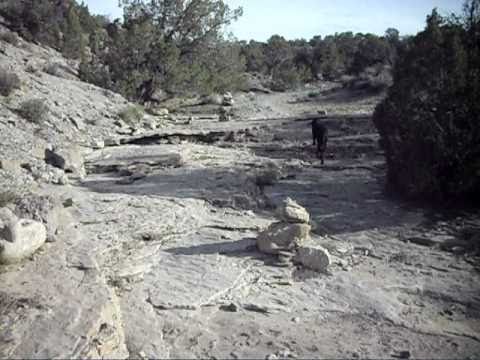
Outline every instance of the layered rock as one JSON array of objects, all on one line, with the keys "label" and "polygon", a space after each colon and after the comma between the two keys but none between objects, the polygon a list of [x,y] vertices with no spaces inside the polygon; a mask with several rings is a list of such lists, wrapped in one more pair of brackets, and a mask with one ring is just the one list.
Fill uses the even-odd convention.
[{"label": "layered rock", "polygon": [[257,246],[260,251],[269,254],[278,255],[280,263],[288,262],[291,260],[307,268],[320,272],[324,272],[331,263],[331,258],[329,252],[322,247],[309,241],[311,227],[309,224],[310,216],[307,210],[288,197],[276,210],[276,215],[279,221],[272,224],[257,237]]}]

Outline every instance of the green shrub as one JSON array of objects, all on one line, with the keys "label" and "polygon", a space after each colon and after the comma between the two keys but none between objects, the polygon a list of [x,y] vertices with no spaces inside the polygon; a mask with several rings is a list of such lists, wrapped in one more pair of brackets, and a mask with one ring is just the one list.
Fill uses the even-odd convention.
[{"label": "green shrub", "polygon": [[111,76],[107,67],[99,62],[90,62],[84,59],[82,59],[79,65],[79,78],[83,81],[87,82],[106,89],[112,89],[112,83]]},{"label": "green shrub", "polygon": [[31,99],[25,101],[21,103],[19,108],[18,113],[27,120],[34,123],[40,124],[44,122],[47,118],[49,113],[49,109],[47,105],[43,99]]},{"label": "green shrub", "polygon": [[284,62],[278,66],[273,69],[272,76],[272,82],[271,89],[277,91],[284,91],[298,87],[302,79],[302,75],[294,65],[289,62]]},{"label": "green shrub", "polygon": [[[394,84],[389,90],[387,98],[376,108],[373,120],[380,134],[380,142],[385,151],[387,163],[387,181],[389,189],[409,198],[429,200],[439,202],[480,198],[480,105],[478,101],[480,97],[480,49],[475,45],[480,42],[479,32],[469,31],[471,25],[463,24],[451,19],[443,19],[434,11],[427,21],[427,28],[413,39],[409,49],[399,59],[394,72]],[[480,18],[473,23],[480,26]]]},{"label": "green shrub", "polygon": [[138,105],[130,105],[124,109],[118,114],[121,119],[126,123],[129,125],[133,125],[139,123],[143,118],[144,114],[144,110],[142,106]]},{"label": "green shrub", "polygon": [[15,90],[20,88],[21,83],[19,77],[14,73],[12,73],[3,68],[0,68],[0,94],[4,96],[8,96]]}]

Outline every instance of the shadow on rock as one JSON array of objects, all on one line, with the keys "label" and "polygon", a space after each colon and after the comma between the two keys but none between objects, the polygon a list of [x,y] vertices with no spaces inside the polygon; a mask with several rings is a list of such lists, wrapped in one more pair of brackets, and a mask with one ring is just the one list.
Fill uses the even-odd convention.
[{"label": "shadow on rock", "polygon": [[164,251],[176,255],[209,255],[218,254],[227,256],[244,257],[242,256],[257,257],[263,256],[257,251],[255,238],[245,238],[240,240],[206,244],[184,247],[171,248]]}]

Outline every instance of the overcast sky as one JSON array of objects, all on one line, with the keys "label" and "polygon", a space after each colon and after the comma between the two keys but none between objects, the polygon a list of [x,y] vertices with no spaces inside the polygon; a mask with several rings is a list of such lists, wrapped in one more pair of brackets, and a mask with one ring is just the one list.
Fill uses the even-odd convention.
[{"label": "overcast sky", "polygon": [[[274,34],[279,34],[288,39],[311,38],[315,35],[325,35],[348,31],[381,34],[389,27],[397,28],[402,35],[414,34],[424,28],[426,15],[430,13],[434,6],[438,8],[441,14],[460,13],[463,0],[225,0],[232,8],[243,7],[244,13],[243,17],[228,29],[240,40],[253,40],[264,41]],[[84,0],[93,13],[108,15],[112,18],[121,17],[122,13],[118,6],[118,0]]]}]

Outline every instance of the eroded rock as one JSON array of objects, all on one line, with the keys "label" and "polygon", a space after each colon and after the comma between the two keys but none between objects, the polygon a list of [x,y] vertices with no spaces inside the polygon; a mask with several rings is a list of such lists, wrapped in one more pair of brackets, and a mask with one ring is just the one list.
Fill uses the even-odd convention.
[{"label": "eroded rock", "polygon": [[294,259],[294,261],[299,263],[305,267],[315,271],[321,272],[325,272],[332,262],[329,252],[324,248],[319,245],[313,244],[304,244],[297,249],[297,253]]},{"label": "eroded rock", "polygon": [[16,221],[11,221],[0,231],[0,263],[5,264],[11,264],[21,261],[22,259],[31,255],[45,243],[47,235],[45,226],[41,223],[36,221],[25,219],[21,219]]},{"label": "eroded rock", "polygon": [[278,222],[271,225],[258,236],[257,241],[257,246],[260,251],[270,254],[277,254],[283,250],[291,250],[303,244],[309,237],[311,227],[307,224],[291,224],[282,222]]},{"label": "eroded rock", "polygon": [[287,198],[282,204],[282,205],[277,208],[276,214],[279,220],[283,221],[287,223],[309,223],[310,216],[306,209],[300,205],[290,198]]}]

